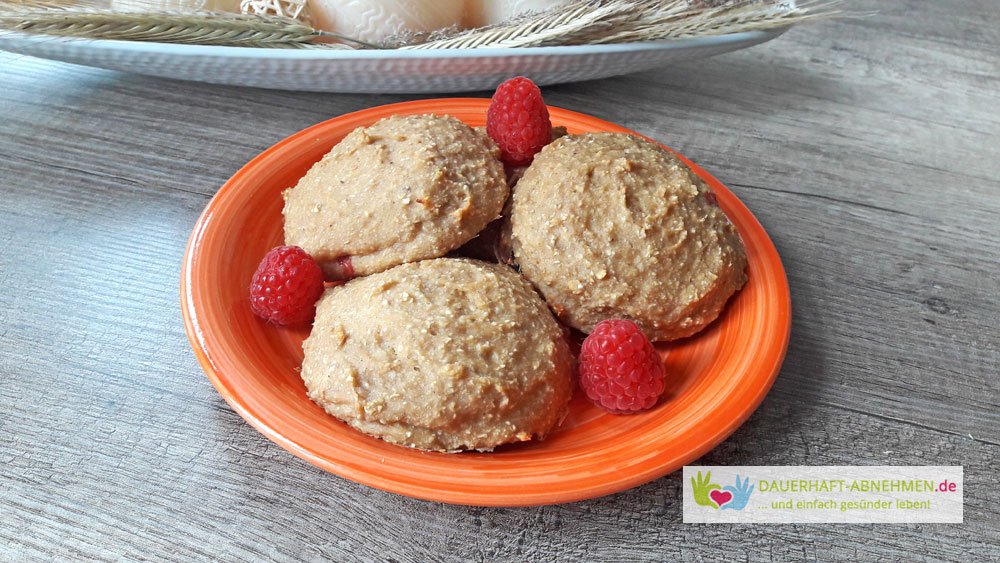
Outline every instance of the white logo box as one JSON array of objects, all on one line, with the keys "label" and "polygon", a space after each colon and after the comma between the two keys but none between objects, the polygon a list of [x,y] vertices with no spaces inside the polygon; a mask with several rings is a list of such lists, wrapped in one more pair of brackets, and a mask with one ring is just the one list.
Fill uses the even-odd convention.
[{"label": "white logo box", "polygon": [[688,523],[963,523],[964,473],[962,466],[684,466],[683,471],[683,521]]}]

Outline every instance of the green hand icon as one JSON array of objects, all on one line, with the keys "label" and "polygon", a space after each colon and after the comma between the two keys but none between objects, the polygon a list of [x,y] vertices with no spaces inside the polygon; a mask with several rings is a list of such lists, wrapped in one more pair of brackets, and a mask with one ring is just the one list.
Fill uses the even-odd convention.
[{"label": "green hand icon", "polygon": [[712,507],[714,509],[718,509],[718,506],[710,500],[709,493],[713,490],[721,489],[720,485],[716,484],[710,482],[711,473],[709,470],[703,479],[700,470],[697,474],[697,481],[695,477],[691,478],[693,493],[695,502],[700,505]]}]

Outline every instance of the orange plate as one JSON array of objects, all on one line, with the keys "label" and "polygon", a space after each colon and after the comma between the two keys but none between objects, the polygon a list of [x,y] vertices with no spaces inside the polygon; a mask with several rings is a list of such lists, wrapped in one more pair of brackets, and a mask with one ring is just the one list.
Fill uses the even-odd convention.
[{"label": "orange plate", "polygon": [[[620,491],[663,476],[700,457],[731,434],[755,409],[770,388],[783,361],[790,331],[790,300],[786,278],[776,249],[749,210],[725,187],[696,165],[686,161],[716,192],[720,204],[734,222],[747,247],[750,281],[728,306],[721,319],[695,337],[661,347],[670,379],[664,400],[653,410],[637,415],[610,415],[593,406],[577,391],[566,421],[546,441],[504,447],[493,453],[437,454],[399,447],[359,433],[330,416],[309,400],[298,372],[303,356],[300,344],[309,331],[281,329],[264,324],[250,313],[247,283],[264,253],[282,242],[282,190],[294,185],[301,176],[351,130],[395,114],[448,113],[474,126],[484,125],[487,99],[436,99],[382,106],[338,117],[301,131],[270,148],[238,171],[218,192],[199,219],[188,244],[181,277],[181,304],[189,340],[207,375],[224,399],[255,428],[288,451],[330,472],[367,485],[417,498],[472,505],[533,505],[575,501]],[[550,108],[553,124],[566,126],[570,133],[597,131],[630,132],[620,126],[564,109]]]}]

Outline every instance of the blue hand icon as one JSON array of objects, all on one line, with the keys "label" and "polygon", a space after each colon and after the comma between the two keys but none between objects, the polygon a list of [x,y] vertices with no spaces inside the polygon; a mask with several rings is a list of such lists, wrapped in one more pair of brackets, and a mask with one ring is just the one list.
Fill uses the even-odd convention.
[{"label": "blue hand icon", "polygon": [[725,504],[720,508],[723,510],[727,509],[742,510],[746,505],[754,489],[754,485],[749,484],[750,479],[746,478],[741,484],[740,476],[736,475],[736,486],[731,485],[723,487],[723,490],[733,493],[733,498],[731,502]]}]

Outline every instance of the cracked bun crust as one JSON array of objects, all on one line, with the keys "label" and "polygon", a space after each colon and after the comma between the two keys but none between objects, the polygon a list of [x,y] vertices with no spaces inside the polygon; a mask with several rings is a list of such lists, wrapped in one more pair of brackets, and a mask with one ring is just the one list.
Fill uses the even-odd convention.
[{"label": "cracked bun crust", "polygon": [[509,192],[497,145],[482,131],[475,130],[452,116],[417,115],[389,117],[350,133],[316,164],[295,186],[284,193],[285,243],[303,248],[320,263],[329,280],[380,272],[398,264],[442,256],[470,240],[499,215]]},{"label": "cracked bun crust", "polygon": [[514,189],[511,217],[511,245],[520,270],[539,290],[562,321],[587,333],[604,318],[633,319],[652,340],[673,340],[694,334],[716,319],[729,298],[745,284],[747,257],[740,237],[724,212],[716,205],[712,191],[683,162],[663,148],[635,136],[611,133],[595,133],[563,137],[543,148]]},{"label": "cracked bun crust", "polygon": [[465,259],[442,258],[406,264],[329,289],[320,301],[312,333],[303,345],[305,356],[301,373],[310,397],[332,415],[363,432],[400,445],[435,451],[490,450],[502,444],[542,438],[562,420],[572,391],[572,357],[560,326],[529,283],[509,267]]}]

